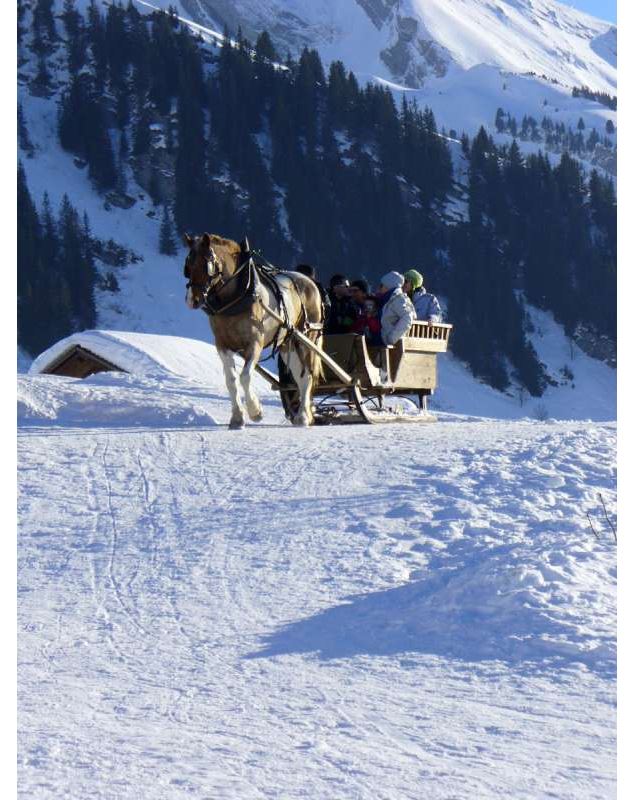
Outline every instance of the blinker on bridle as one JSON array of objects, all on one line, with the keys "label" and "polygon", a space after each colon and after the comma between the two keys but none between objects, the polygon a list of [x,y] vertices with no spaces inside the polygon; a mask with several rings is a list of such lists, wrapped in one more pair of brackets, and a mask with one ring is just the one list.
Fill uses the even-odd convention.
[{"label": "blinker on bridle", "polygon": [[222,274],[222,263],[216,254],[213,248],[210,247],[210,253],[206,260],[206,269],[208,280],[204,283],[194,282],[191,277],[190,262],[192,255],[191,250],[187,257],[184,266],[184,277],[189,278],[185,288],[196,288],[200,289],[205,293],[210,289],[214,282],[213,278],[219,279]]}]

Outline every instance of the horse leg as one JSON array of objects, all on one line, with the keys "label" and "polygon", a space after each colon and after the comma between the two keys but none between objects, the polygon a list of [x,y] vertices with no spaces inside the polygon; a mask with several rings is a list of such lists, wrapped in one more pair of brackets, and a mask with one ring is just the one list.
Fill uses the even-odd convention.
[{"label": "horse leg", "polygon": [[285,355],[286,359],[286,364],[291,373],[298,388],[300,396],[300,402],[298,412],[292,421],[294,425],[305,426],[312,424],[313,420],[313,416],[311,407],[313,379],[310,371],[300,357],[295,346],[292,344]]},{"label": "horse leg", "polygon": [[244,392],[246,405],[248,414],[251,420],[255,422],[260,422],[263,418],[262,408],[259,400],[252,388],[251,384],[255,369],[255,367],[259,360],[262,350],[262,344],[256,343],[248,352],[240,377],[240,381]]},{"label": "horse leg", "polygon": [[244,415],[238,391],[236,369],[233,352],[219,349],[218,352],[223,365],[224,372],[227,388],[229,392],[232,405],[232,413],[229,425],[230,430],[244,427]]}]

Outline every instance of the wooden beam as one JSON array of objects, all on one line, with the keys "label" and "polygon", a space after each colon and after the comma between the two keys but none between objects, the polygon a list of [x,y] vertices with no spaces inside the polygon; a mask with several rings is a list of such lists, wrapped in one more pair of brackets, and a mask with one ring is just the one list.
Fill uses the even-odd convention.
[{"label": "wooden beam", "polygon": [[[290,329],[291,334],[303,344],[318,355],[329,367],[345,384],[350,386],[354,382],[352,376],[343,369],[321,348],[306,336],[295,328]],[[271,309],[263,302],[260,301],[264,310],[278,322],[287,329],[287,326],[283,318]]]}]

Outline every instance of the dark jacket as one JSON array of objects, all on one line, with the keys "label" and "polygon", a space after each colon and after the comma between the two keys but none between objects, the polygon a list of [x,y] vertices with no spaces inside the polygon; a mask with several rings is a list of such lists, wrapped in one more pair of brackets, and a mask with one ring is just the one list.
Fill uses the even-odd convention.
[{"label": "dark jacket", "polygon": [[316,280],[315,281],[321,296],[323,304],[324,316],[324,324],[326,327],[330,315],[331,307],[331,301],[329,296],[327,292],[320,282]]},{"label": "dark jacket", "polygon": [[338,298],[333,291],[328,291],[331,305],[324,333],[333,334],[348,333],[352,331],[353,326],[358,315],[357,308],[351,299],[346,297],[342,298]]}]

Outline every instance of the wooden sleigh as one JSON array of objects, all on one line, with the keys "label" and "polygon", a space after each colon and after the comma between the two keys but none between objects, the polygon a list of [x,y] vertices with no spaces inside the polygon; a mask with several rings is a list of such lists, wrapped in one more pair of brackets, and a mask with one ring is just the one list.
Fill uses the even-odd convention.
[{"label": "wooden sleigh", "polygon": [[[321,357],[325,376],[313,390],[315,424],[336,424],[434,421],[435,417],[427,411],[427,399],[437,387],[437,355],[447,351],[452,325],[414,320],[405,338],[390,346],[371,347],[363,336],[356,334],[324,335],[321,348],[294,328],[292,334]],[[258,369],[279,392],[286,415],[292,418],[297,402],[297,388],[293,382],[278,381],[269,371]]]}]

